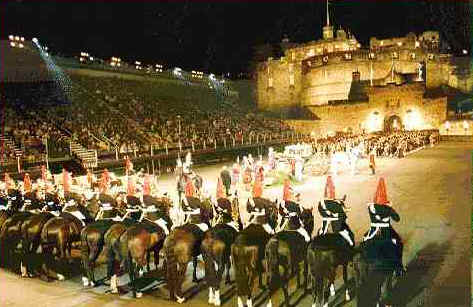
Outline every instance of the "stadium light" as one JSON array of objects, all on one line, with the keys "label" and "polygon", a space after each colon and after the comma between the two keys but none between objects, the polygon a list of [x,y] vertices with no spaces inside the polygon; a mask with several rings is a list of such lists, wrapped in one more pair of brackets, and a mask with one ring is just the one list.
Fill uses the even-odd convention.
[{"label": "stadium light", "polygon": [[24,48],[24,45],[21,43],[19,43],[19,48]]},{"label": "stadium light", "polygon": [[465,49],[462,50],[462,51],[464,55],[467,55],[468,53],[469,52]]},{"label": "stadium light", "polygon": [[19,36],[15,36],[15,39],[16,41],[20,41],[20,37]]},{"label": "stadium light", "polygon": [[38,44],[38,40],[35,36],[32,40],[34,43]]},{"label": "stadium light", "polygon": [[10,46],[12,47],[16,47],[16,44],[14,42],[10,42]]},{"label": "stadium light", "polygon": [[21,41],[24,42],[25,38],[24,40],[24,37],[21,37]]},{"label": "stadium light", "polygon": [[14,40],[14,36],[13,35],[9,35],[9,40]]}]

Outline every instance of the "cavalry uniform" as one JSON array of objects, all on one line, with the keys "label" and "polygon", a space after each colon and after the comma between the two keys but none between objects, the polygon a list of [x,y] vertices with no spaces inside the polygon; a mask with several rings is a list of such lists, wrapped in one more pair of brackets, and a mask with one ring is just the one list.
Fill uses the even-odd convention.
[{"label": "cavalry uniform", "polygon": [[194,197],[185,197],[183,200],[183,206],[184,214],[186,215],[186,219],[185,223],[188,223],[197,225],[203,232],[207,231],[210,227],[206,223],[202,223],[201,216],[201,203],[199,199]]},{"label": "cavalry uniform", "polygon": [[319,213],[322,218],[322,227],[319,229],[318,234],[319,236],[327,234],[330,226],[331,226],[333,233],[338,233],[348,242],[351,247],[355,247],[355,241],[354,234],[346,222],[347,216],[344,210],[344,204],[343,200],[335,200],[335,190],[331,176],[328,176],[325,188],[325,193],[324,198],[319,202],[318,209]]},{"label": "cavalry uniform", "polygon": [[398,273],[400,273],[404,270],[402,261],[403,247],[403,243],[401,238],[397,232],[391,227],[391,219],[397,222],[400,222],[400,217],[396,211],[390,206],[390,202],[387,200],[386,187],[384,178],[380,178],[374,200],[374,203],[368,203],[368,210],[371,222],[369,231],[364,236],[363,241],[374,240],[391,240],[395,245],[399,247],[399,264]]},{"label": "cavalry uniform", "polygon": [[258,203],[258,204],[255,203],[253,198],[251,196],[248,200],[247,207],[247,211],[250,216],[249,220],[249,224],[258,224],[262,226],[267,233],[271,235],[274,234],[274,231],[271,227],[268,222],[266,210],[264,206],[264,205]]}]

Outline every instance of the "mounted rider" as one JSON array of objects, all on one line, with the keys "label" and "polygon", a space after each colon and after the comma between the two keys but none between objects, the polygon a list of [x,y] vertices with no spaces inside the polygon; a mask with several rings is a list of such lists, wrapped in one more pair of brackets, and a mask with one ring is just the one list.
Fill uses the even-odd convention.
[{"label": "mounted rider", "polygon": [[368,210],[371,222],[370,229],[364,236],[363,241],[374,240],[383,240],[390,239],[395,245],[399,247],[399,251],[398,260],[399,260],[397,273],[401,274],[405,272],[402,260],[403,250],[403,243],[401,238],[397,232],[391,227],[391,219],[397,222],[401,221],[398,213],[391,207],[391,203],[387,200],[387,196],[385,180],[381,177],[379,180],[373,203],[368,203]]},{"label": "mounted rider", "polygon": [[355,247],[355,241],[354,234],[346,222],[347,216],[344,209],[345,207],[345,197],[342,199],[335,199],[335,188],[331,176],[328,176],[325,187],[324,198],[319,202],[318,211],[322,218],[322,226],[318,232],[319,236],[327,234],[330,226],[332,227],[332,231],[339,234],[348,242],[351,247]]}]

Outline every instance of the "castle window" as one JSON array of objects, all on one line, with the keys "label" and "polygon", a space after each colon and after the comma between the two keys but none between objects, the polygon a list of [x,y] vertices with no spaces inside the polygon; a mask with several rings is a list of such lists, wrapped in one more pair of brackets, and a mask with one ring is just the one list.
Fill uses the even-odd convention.
[{"label": "castle window", "polygon": [[397,52],[393,52],[392,54],[392,58],[397,59],[398,57],[398,53]]},{"label": "castle window", "polygon": [[310,49],[309,53],[308,51],[308,56],[314,56],[314,49]]},{"label": "castle window", "polygon": [[293,86],[295,82],[294,77],[294,76],[292,73],[289,77],[289,85],[292,86]]},{"label": "castle window", "polygon": [[375,57],[375,55],[372,51],[369,55],[370,60],[371,59],[374,59]]},{"label": "castle window", "polygon": [[383,40],[382,42],[381,40],[380,45],[383,46],[384,44]]},{"label": "castle window", "polygon": [[273,79],[274,78],[270,77],[268,79],[268,87],[271,88],[273,87]]},{"label": "castle window", "polygon": [[295,52],[292,52],[292,60],[295,60]]},{"label": "castle window", "polygon": [[415,53],[411,53],[411,59],[415,59],[416,58],[416,54]]},{"label": "castle window", "polygon": [[352,57],[351,53],[346,53],[345,56],[346,61],[347,60],[351,60],[352,58]]}]

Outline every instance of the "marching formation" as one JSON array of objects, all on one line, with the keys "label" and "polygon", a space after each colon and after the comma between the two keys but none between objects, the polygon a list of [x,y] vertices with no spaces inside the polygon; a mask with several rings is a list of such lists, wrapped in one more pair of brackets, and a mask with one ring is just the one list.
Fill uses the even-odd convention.
[{"label": "marching formation", "polygon": [[[270,307],[277,290],[282,288],[286,305],[289,306],[288,282],[296,277],[298,287],[307,290],[310,282],[314,306],[327,306],[330,295],[335,293],[334,285],[337,267],[342,265],[346,300],[350,300],[354,292],[360,306],[374,306],[384,300],[390,289],[395,276],[400,276],[405,272],[402,262],[403,242],[391,225],[391,220],[399,222],[400,218],[388,200],[385,181],[381,177],[373,201],[366,206],[371,222],[370,228],[358,243],[347,222],[350,208],[347,204],[347,197],[336,198],[332,176],[327,177],[323,199],[312,204],[312,210],[300,206],[300,194],[293,191],[289,179],[285,179],[281,202],[262,198],[265,171],[261,159],[256,163],[251,155],[243,159],[243,168],[237,162],[231,171],[224,167],[217,180],[217,191],[215,198],[205,189],[202,178],[193,171],[190,152],[184,162],[178,160],[176,170],[178,198],[174,202],[167,193],[158,196],[157,183],[154,177],[141,171],[135,172],[130,160],[126,158],[126,177],[120,178],[105,169],[99,180],[89,171],[86,177],[74,177],[65,170],[55,178],[43,167],[41,178],[33,182],[27,173],[22,182],[15,183],[6,173],[2,186],[0,221],[0,242],[1,266],[19,272],[23,277],[40,276],[62,280],[67,277],[61,273],[53,273],[58,262],[72,263],[72,249],[80,250],[84,287],[95,286],[103,281],[96,278],[95,268],[103,263],[107,267],[105,279],[110,280],[111,293],[119,293],[119,268],[125,268],[129,276],[133,297],[139,297],[143,294],[136,284],[137,277],[154,264],[155,270],[163,270],[172,300],[182,303],[185,299],[182,288],[188,263],[193,262],[193,281],[197,282],[197,263],[200,255],[205,263],[205,278],[209,291],[209,304],[221,306],[220,288],[226,270],[226,284],[231,283],[230,270],[234,272],[239,307],[253,306],[254,284],[258,277],[260,289],[269,289],[268,303]],[[348,288],[348,267],[353,264],[357,285],[356,289]],[[314,216],[318,212],[323,225],[314,231]],[[242,205],[240,193],[250,194]],[[380,293],[381,285],[386,283],[386,293]],[[243,210],[248,214],[248,219],[243,218]],[[270,154],[269,164],[275,164]],[[301,272],[304,278],[301,286]]]}]

